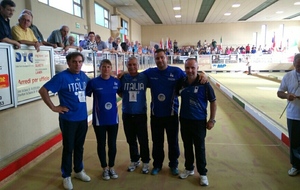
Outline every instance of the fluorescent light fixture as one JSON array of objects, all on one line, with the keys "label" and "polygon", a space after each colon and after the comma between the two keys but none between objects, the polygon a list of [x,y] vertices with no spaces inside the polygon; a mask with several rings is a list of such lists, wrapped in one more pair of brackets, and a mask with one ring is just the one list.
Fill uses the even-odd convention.
[{"label": "fluorescent light fixture", "polygon": [[232,7],[235,8],[240,7],[240,4],[233,4]]},{"label": "fluorescent light fixture", "polygon": [[181,15],[175,15],[175,18],[181,18]]},{"label": "fluorescent light fixture", "polygon": [[173,10],[181,10],[181,7],[177,6],[179,7],[173,7]]},{"label": "fluorescent light fixture", "polygon": [[231,13],[226,13],[223,15],[227,16],[231,15]]},{"label": "fluorescent light fixture", "polygon": [[295,2],[294,5],[300,5],[300,2]]},{"label": "fluorescent light fixture", "polygon": [[277,11],[276,14],[282,14],[284,12],[282,11]]}]

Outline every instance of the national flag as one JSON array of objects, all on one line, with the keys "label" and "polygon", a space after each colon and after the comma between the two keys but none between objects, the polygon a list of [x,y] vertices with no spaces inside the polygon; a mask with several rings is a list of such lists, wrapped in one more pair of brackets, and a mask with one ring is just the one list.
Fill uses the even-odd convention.
[{"label": "national flag", "polygon": [[272,39],[272,47],[274,48],[276,45],[275,37],[275,33],[274,31],[274,35]]},{"label": "national flag", "polygon": [[172,49],[172,42],[169,37],[168,42],[168,48],[171,49]]}]

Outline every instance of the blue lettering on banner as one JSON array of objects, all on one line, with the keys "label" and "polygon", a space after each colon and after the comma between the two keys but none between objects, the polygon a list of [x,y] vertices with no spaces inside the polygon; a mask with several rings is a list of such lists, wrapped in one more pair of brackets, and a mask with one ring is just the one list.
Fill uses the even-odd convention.
[{"label": "blue lettering on banner", "polygon": [[27,53],[23,52],[25,53],[16,52],[15,58],[16,56],[16,62],[22,62],[20,61],[27,62],[27,58],[32,64],[33,62],[33,53]]}]

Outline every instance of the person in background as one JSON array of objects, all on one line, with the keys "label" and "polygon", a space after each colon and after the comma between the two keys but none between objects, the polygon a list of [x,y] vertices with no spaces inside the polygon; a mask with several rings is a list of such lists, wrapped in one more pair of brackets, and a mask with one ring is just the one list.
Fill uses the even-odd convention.
[{"label": "person in background", "polygon": [[65,51],[69,50],[69,48],[72,48],[78,50],[78,51],[82,51],[82,47],[76,45],[76,44],[74,36],[71,35],[68,37],[68,41],[69,45],[65,47]]},{"label": "person in background", "polygon": [[22,44],[24,44],[30,46],[34,46],[35,50],[36,49],[38,53],[40,50],[41,43],[39,43],[35,36],[33,32],[29,27],[31,24],[31,19],[32,19],[30,15],[26,13],[22,13],[19,17],[18,22],[20,22],[16,25],[12,27],[12,35],[13,39],[17,41]]},{"label": "person in background", "polygon": [[[134,171],[140,163],[140,157],[143,163],[142,174],[149,174],[149,163],[150,159],[149,152],[148,136],[147,125],[147,110],[146,95],[146,91],[148,84],[148,80],[146,75],[138,72],[139,63],[136,57],[129,57],[127,64],[128,73],[124,74],[120,79],[121,83],[121,90],[120,94],[122,97],[122,114],[124,129],[128,145],[129,145],[130,158],[131,162],[127,170],[130,172]],[[137,139],[138,141],[140,146],[138,146]]]},{"label": "person in background", "polygon": [[11,29],[10,24],[10,19],[13,15],[16,6],[14,2],[10,0],[2,0],[0,4],[0,42],[3,42],[8,43],[14,45],[15,50],[20,48],[20,43],[17,41],[12,39]]},{"label": "person in background", "polygon": [[[97,151],[98,155],[103,171],[102,178],[105,180],[113,179],[117,179],[118,176],[114,168],[115,162],[115,158],[117,150],[116,146],[116,142],[118,131],[118,112],[116,95],[120,90],[120,81],[114,77],[111,76],[112,66],[111,62],[107,59],[103,59],[100,64],[101,75],[89,81],[86,88],[86,92],[87,96],[91,96],[93,93],[93,126],[97,141]],[[106,158],[106,140],[107,138],[108,150],[108,165]]]},{"label": "person in background", "polygon": [[114,43],[114,39],[112,36],[108,38],[107,45],[108,50],[112,52],[113,50],[114,52],[113,41]]},{"label": "person in background", "polygon": [[96,35],[95,38],[97,46],[98,51],[104,51],[108,49],[106,44],[103,40],[102,42],[100,35]]},{"label": "person in background", "polygon": [[[200,175],[200,186],[205,186],[209,185],[207,175],[205,149],[205,142],[206,132],[214,127],[217,107],[215,94],[213,89],[209,83],[201,84],[198,79],[199,75],[197,74],[198,68],[198,64],[196,58],[188,58],[185,63],[185,67],[186,77],[181,79],[176,86],[176,94],[181,96],[180,116],[181,136],[183,141],[184,149],[185,165],[185,169],[183,173],[179,174],[179,177],[183,179],[191,175],[194,175],[194,158],[196,155],[196,162],[197,170]],[[207,122],[207,110],[208,100],[210,103],[210,116]],[[195,156],[194,153],[194,148],[195,150]]]},{"label": "person in background", "polygon": [[282,99],[287,99],[286,115],[290,146],[290,162],[292,166],[290,170],[288,170],[288,175],[293,176],[297,175],[300,171],[300,87],[299,89],[300,83],[300,55],[299,53],[294,56],[293,65],[295,69],[285,74],[278,89],[277,96]]},{"label": "person in background", "polygon": [[123,52],[123,50],[121,46],[121,41],[120,37],[117,37],[113,43],[113,47],[116,53],[117,52],[120,53],[118,52]]},{"label": "person in background", "polygon": [[82,47],[84,49],[96,51],[98,51],[97,46],[95,39],[95,33],[91,31],[91,32],[88,33],[88,40],[86,41],[85,42]]},{"label": "person in background", "polygon": [[[86,84],[90,80],[85,73],[80,70],[84,61],[84,58],[82,54],[78,52],[72,52],[66,56],[67,62],[69,68],[57,74],[40,89],[39,92],[46,105],[54,112],[59,113],[59,124],[62,134],[62,139],[63,149],[62,154],[61,169],[63,180],[63,184],[64,188],[70,190],[74,188],[71,180],[72,164],[72,155],[74,165],[75,177],[85,182],[89,182],[92,179],[85,173],[83,165],[83,147],[88,127],[87,116],[87,109],[85,91]],[[51,100],[48,91],[54,93],[58,92],[59,105],[55,106]]]},{"label": "person in background", "polygon": [[[34,25],[32,20],[31,22],[31,25],[29,27],[33,32],[35,36],[39,43],[41,43],[41,45],[48,46],[52,46],[53,48],[57,48],[57,45],[56,44],[52,44],[44,40],[43,36],[37,27],[37,26]],[[25,9],[20,13],[23,14],[21,13],[26,13],[30,15],[32,19],[33,20],[33,15],[31,11],[27,9]]]},{"label": "person in background", "polygon": [[58,46],[56,47],[60,47],[64,48],[69,45],[68,38],[67,36],[69,32],[69,27],[65,25],[62,25],[60,28],[60,29],[52,31],[52,32],[48,38],[47,41],[48,42],[52,44],[56,44]]},{"label": "person in background", "polygon": [[79,45],[81,47],[83,47],[84,43],[85,44],[88,39],[88,34],[84,34],[84,39],[82,40],[80,40]]}]

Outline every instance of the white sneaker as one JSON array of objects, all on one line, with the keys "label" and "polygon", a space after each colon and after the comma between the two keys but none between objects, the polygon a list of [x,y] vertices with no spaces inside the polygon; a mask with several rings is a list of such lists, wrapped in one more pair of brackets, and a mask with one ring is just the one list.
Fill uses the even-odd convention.
[{"label": "white sneaker", "polygon": [[102,177],[104,180],[109,180],[110,178],[109,170],[107,169],[106,168],[103,172]]},{"label": "white sneaker", "polygon": [[188,177],[189,176],[194,175],[194,170],[184,170],[184,172],[179,174],[179,178],[184,179]]},{"label": "white sneaker", "polygon": [[80,171],[82,172],[76,173],[75,174],[75,178],[79,179],[85,182],[87,182],[91,181],[91,178],[86,174],[84,170]]},{"label": "white sneaker", "polygon": [[144,174],[148,174],[149,172],[149,163],[143,163],[142,173]]},{"label": "white sneaker", "polygon": [[110,178],[115,179],[119,178],[118,177],[118,176],[114,169],[112,168],[110,168],[109,171]]},{"label": "white sneaker", "polygon": [[288,175],[293,176],[297,175],[300,171],[297,169],[293,167],[288,171]]},{"label": "white sneaker", "polygon": [[140,161],[136,161],[138,162],[131,162],[131,163],[128,168],[127,171],[131,172],[135,170],[140,163]]},{"label": "white sneaker", "polygon": [[200,185],[203,186],[208,186],[209,184],[207,176],[203,175],[201,175],[200,178]]},{"label": "white sneaker", "polygon": [[63,179],[63,185],[66,190],[73,190],[73,185],[71,181],[71,177],[67,177]]}]

